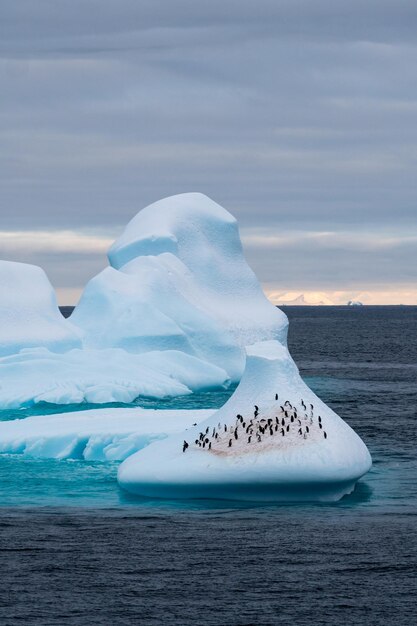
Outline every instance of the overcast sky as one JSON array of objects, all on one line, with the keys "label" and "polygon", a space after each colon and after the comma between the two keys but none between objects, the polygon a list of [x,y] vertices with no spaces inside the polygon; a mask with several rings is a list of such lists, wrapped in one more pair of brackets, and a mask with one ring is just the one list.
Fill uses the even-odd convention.
[{"label": "overcast sky", "polygon": [[188,191],[202,191],[230,210],[238,218],[247,258],[269,293],[321,291],[340,299],[367,292],[368,301],[417,302],[417,2],[397,0],[82,0],[0,0],[0,258],[39,264],[45,269],[64,302],[73,303],[86,281],[106,265],[105,250],[130,218],[145,205],[167,195]]}]

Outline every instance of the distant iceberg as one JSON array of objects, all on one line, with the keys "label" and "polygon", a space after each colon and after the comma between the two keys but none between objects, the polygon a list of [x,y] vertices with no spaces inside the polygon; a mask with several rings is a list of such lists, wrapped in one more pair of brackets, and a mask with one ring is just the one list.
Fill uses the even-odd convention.
[{"label": "distant iceberg", "polygon": [[277,293],[273,293],[271,298],[275,305],[280,306],[334,306],[335,304],[325,293],[319,292],[315,292],[299,293],[293,292]]}]

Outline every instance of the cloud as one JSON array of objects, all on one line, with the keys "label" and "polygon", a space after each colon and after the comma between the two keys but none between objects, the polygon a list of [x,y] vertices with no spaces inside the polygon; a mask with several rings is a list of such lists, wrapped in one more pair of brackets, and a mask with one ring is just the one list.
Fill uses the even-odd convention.
[{"label": "cloud", "polygon": [[[417,233],[415,178],[417,155],[417,48],[415,37],[417,6],[410,0],[350,0],[297,0],[231,0],[203,3],[190,0],[76,0],[2,1],[0,12],[0,79],[2,87],[0,114],[0,231],[5,232],[50,232],[39,246],[34,233],[31,259],[46,262],[58,287],[69,288],[68,281],[82,283],[104,259],[104,250],[94,252],[97,240],[84,253],[89,269],[82,271],[66,236],[59,235],[54,252],[47,240],[62,232],[88,233],[99,239],[117,237],[126,222],[142,207],[164,196],[194,189],[206,193],[236,214],[247,241],[249,256],[264,283],[286,279],[285,290],[304,284],[318,290],[343,283],[348,288],[357,281],[367,285],[415,280],[415,237]],[[17,242],[15,250],[7,249],[7,254],[17,257],[25,252]],[[256,242],[262,228],[275,234]]]}]

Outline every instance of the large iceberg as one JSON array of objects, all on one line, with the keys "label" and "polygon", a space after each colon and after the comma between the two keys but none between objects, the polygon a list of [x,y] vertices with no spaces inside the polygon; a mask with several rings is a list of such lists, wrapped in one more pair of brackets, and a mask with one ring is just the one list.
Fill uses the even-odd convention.
[{"label": "large iceberg", "polygon": [[249,347],[246,368],[238,389],[222,408],[194,427],[152,444],[126,459],[119,468],[118,479],[121,486],[130,492],[146,496],[172,498],[217,498],[259,501],[335,501],[353,490],[356,482],[371,467],[371,458],[365,445],[355,432],[315,395],[302,381],[297,368],[285,347],[276,341],[267,341]]},{"label": "large iceberg", "polygon": [[206,196],[198,193],[186,193],[164,199],[148,206],[135,216],[109,251],[110,267],[89,282],[71,321],[82,330],[84,346],[88,348],[118,347],[134,353],[167,350],[178,350],[223,368],[234,382],[239,380],[244,368],[244,346],[266,339],[276,339],[286,343],[287,317],[267,300],[256,277],[244,258],[236,220],[230,213]]},{"label": "large iceberg", "polygon": [[202,194],[188,193],[164,199],[143,209],[129,224],[109,252],[109,266],[89,282],[70,320],[64,320],[59,312],[51,285],[41,269],[33,266],[0,262],[0,407],[15,407],[42,402],[61,404],[88,402],[130,402],[138,396],[163,397],[181,395],[204,389],[223,388],[239,380],[244,368],[244,347],[256,341],[274,338],[286,343],[287,317],[269,302],[244,258],[236,221],[226,210]]},{"label": "large iceberg", "polygon": [[287,317],[267,300],[256,278],[244,259],[236,221],[226,210],[202,194],[190,193],[167,198],[145,208],[131,221],[109,252],[109,266],[89,282],[70,321],[61,318],[51,286],[42,269],[22,264],[0,262],[0,408],[47,402],[56,404],[130,402],[139,396],[165,397],[189,394],[203,389],[226,388],[232,381],[241,382],[230,400],[217,412],[157,412],[121,414],[117,411],[36,417],[0,424],[0,452],[96,460],[124,460],[119,470],[119,483],[125,489],[141,495],[190,498],[207,497],[270,501],[289,500],[335,500],[350,492],[372,463],[368,451],[359,437],[304,384],[286,346]]},{"label": "large iceberg", "polygon": [[42,347],[54,352],[62,353],[74,348],[81,347],[80,333],[73,325],[62,317],[57,305],[55,293],[44,271],[39,267],[27,264],[4,261],[0,261],[0,356],[18,353],[21,349]]}]

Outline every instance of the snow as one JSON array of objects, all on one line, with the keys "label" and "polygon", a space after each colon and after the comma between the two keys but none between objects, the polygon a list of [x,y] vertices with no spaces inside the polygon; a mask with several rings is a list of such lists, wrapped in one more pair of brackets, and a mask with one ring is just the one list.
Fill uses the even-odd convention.
[{"label": "snow", "polygon": [[[197,426],[153,444],[126,459],[119,468],[118,483],[130,492],[150,497],[211,498],[270,501],[305,500],[334,501],[353,490],[356,482],[371,467],[371,458],[365,445],[355,432],[305,385],[285,346],[276,341],[267,341],[249,347],[245,371],[237,390],[224,406]],[[200,440],[201,433],[210,440],[204,447],[194,443]],[[250,443],[246,431],[251,419],[253,432]],[[272,435],[269,426],[263,434],[258,427],[264,427],[270,419],[272,426]],[[241,425],[236,415],[241,415],[246,426]],[[259,406],[259,415],[254,416],[254,406]],[[190,445],[183,453],[184,439]],[[234,435],[237,426],[238,440]],[[214,428],[218,438],[213,435]]]},{"label": "snow", "polygon": [[271,300],[277,305],[282,306],[332,306],[336,303],[323,292],[310,292],[304,293],[290,292],[282,293],[272,292],[270,295]]},{"label": "snow", "polygon": [[27,264],[4,261],[0,261],[0,356],[16,353],[25,348],[34,347],[45,347],[54,352],[62,352],[81,346],[80,335],[73,325],[62,317],[59,311],[53,289],[45,273],[41,268]]},{"label": "snow", "polygon": [[90,461],[113,461],[122,460],[154,441],[190,427],[193,423],[201,421],[213,413],[213,410],[153,410],[138,408],[103,409],[76,412],[34,416],[19,420],[0,422],[0,454],[16,454],[38,458],[73,459],[82,459]]},{"label": "snow", "polygon": [[0,358],[0,407],[5,408],[16,408],[44,402],[56,404],[73,404],[85,402],[98,404],[114,402],[130,403],[139,396],[161,398],[186,395],[196,391],[229,387],[230,379],[224,370],[212,364],[175,350],[155,351],[140,355],[132,354],[120,349],[86,350],[75,349],[63,354],[56,354],[44,348],[22,350],[19,354]]},{"label": "snow", "polygon": [[95,349],[117,347],[135,353],[143,353],[150,350],[179,350],[219,366],[225,370],[233,381],[239,380],[244,368],[244,346],[261,340],[277,339],[285,344],[288,324],[286,316],[267,300],[256,277],[245,261],[236,220],[232,215],[208,197],[198,193],[186,193],[164,199],[145,208],[134,217],[109,252],[110,266],[90,281],[71,319],[82,331],[84,347]]}]

